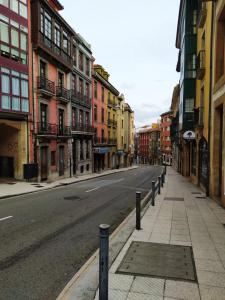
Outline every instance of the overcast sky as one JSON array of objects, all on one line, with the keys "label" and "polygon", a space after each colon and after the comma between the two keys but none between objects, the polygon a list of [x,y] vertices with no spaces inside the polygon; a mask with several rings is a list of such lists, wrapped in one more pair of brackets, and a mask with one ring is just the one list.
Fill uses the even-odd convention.
[{"label": "overcast sky", "polygon": [[151,124],[159,119],[160,114],[168,110],[170,106],[173,88],[178,82],[179,74],[176,73],[177,51],[175,47],[176,28],[179,8],[179,0],[166,1],[166,0],[93,0],[63,0],[59,1],[64,5],[64,10],[62,14],[69,24],[89,42],[92,46],[93,55],[96,59],[95,63],[100,64],[110,73],[110,81],[120,92],[124,94],[126,100],[131,106],[135,112],[135,123],[137,127],[144,125]]}]

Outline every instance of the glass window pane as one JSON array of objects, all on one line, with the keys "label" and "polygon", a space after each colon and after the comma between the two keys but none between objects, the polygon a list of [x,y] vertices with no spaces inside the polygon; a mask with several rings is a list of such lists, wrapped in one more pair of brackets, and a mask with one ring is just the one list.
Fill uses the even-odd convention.
[{"label": "glass window pane", "polygon": [[29,112],[29,103],[27,99],[22,99],[22,111],[25,112]]},{"label": "glass window pane", "polygon": [[19,111],[20,109],[20,99],[17,97],[12,97],[12,110],[14,110]]},{"label": "glass window pane", "polygon": [[19,96],[20,94],[20,82],[18,78],[12,78],[12,94],[15,95]]},{"label": "glass window pane", "polygon": [[25,64],[26,66],[27,62],[27,55],[25,53],[21,53],[21,60],[22,64]]},{"label": "glass window pane", "polygon": [[1,79],[2,87],[2,93],[8,93],[9,95],[10,91],[10,81],[9,76],[2,74],[1,78],[2,80]]},{"label": "glass window pane", "polygon": [[19,32],[16,30],[12,28],[11,31],[11,41],[12,45],[18,48],[19,48]]},{"label": "glass window pane", "polygon": [[20,14],[21,16],[27,19],[27,6],[21,3],[19,4]]},{"label": "glass window pane", "polygon": [[17,61],[19,61],[20,57],[19,59],[19,51],[15,50],[16,49],[11,49],[11,58]]},{"label": "glass window pane", "polygon": [[6,42],[4,43],[9,43],[9,30],[8,25],[2,22],[0,22],[0,37],[1,41]]},{"label": "glass window pane", "polygon": [[27,35],[22,33],[21,33],[20,37],[21,35],[21,49],[25,51],[27,51]]},{"label": "glass window pane", "polygon": [[24,80],[21,80],[21,96],[24,97],[28,98],[28,81]]},{"label": "glass window pane", "polygon": [[0,0],[0,4],[5,6],[8,7],[8,0]]},{"label": "glass window pane", "polygon": [[10,0],[10,7],[14,12],[18,13],[18,0]]},{"label": "glass window pane", "polygon": [[2,95],[2,106],[1,104],[2,109],[10,109],[10,97],[8,96]]}]

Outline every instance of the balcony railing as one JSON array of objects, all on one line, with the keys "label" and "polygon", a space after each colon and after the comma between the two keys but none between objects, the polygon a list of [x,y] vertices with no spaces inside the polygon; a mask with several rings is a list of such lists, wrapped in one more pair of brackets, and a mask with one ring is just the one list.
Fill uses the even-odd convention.
[{"label": "balcony railing", "polygon": [[54,82],[49,80],[45,77],[39,76],[41,77],[37,77],[37,89],[42,91],[42,92],[46,94],[53,95],[55,94],[55,84]]},{"label": "balcony railing", "polygon": [[70,91],[65,88],[61,86],[57,86],[56,89],[56,95],[59,99],[60,97],[60,100],[63,100],[67,102],[70,100]]},{"label": "balcony railing", "polygon": [[91,107],[91,100],[88,95],[83,95],[82,93],[72,90],[71,91],[71,100],[76,103],[89,108]]},{"label": "balcony railing", "polygon": [[63,136],[68,137],[66,136],[71,136],[71,127],[67,126],[62,126],[58,125],[57,128],[57,135],[59,136]]},{"label": "balcony railing", "polygon": [[94,133],[94,127],[91,125],[80,123],[78,123],[72,126],[72,131],[86,132],[90,133]]},{"label": "balcony railing", "polygon": [[57,135],[57,125],[55,124],[53,124],[40,122],[37,125],[37,130],[39,135]]},{"label": "balcony railing", "polygon": [[108,143],[108,139],[101,137],[94,137],[94,144],[97,145],[107,144]]},{"label": "balcony railing", "polygon": [[198,3],[198,15],[197,24],[199,28],[203,28],[204,25],[207,17],[207,11],[206,2],[201,0],[199,0]]},{"label": "balcony railing", "polygon": [[108,139],[108,144],[111,145],[116,145],[117,143],[117,139],[115,138],[111,139]]},{"label": "balcony railing", "polygon": [[113,127],[117,127],[117,121],[113,120]]},{"label": "balcony railing", "polygon": [[197,57],[196,66],[197,69],[196,76],[197,79],[202,79],[204,77],[205,73],[205,50],[201,50],[200,52],[199,50],[199,53]]}]

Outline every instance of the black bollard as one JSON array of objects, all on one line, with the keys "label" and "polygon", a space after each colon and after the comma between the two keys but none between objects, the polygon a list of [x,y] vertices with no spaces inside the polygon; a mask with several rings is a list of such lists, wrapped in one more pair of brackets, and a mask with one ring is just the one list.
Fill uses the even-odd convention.
[{"label": "black bollard", "polygon": [[136,230],[140,230],[141,228],[141,192],[136,192]]},{"label": "black bollard", "polygon": [[161,194],[161,176],[158,176],[158,194]]},{"label": "black bollard", "polygon": [[152,206],[155,206],[155,181],[152,181]]},{"label": "black bollard", "polygon": [[106,224],[102,224],[99,226],[100,232],[100,243],[99,262],[99,300],[108,300],[108,268],[109,248],[109,230],[110,226]]}]

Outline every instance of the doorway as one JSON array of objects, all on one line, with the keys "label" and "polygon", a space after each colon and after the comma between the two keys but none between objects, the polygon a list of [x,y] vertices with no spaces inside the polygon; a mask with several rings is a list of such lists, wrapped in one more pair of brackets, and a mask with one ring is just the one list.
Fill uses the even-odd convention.
[{"label": "doorway", "polygon": [[41,158],[41,181],[43,181],[47,180],[48,176],[48,147],[42,147],[41,150],[40,154]]},{"label": "doorway", "polygon": [[60,146],[59,149],[59,176],[63,176],[64,174],[64,146]]}]

